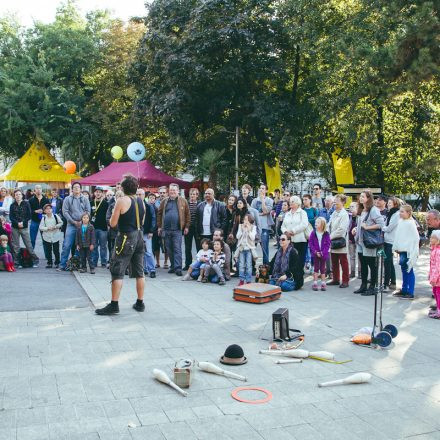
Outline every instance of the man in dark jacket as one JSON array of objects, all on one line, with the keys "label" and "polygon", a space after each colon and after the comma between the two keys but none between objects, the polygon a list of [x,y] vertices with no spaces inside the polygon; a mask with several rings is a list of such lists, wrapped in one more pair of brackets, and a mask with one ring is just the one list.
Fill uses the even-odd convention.
[{"label": "man in dark jacket", "polygon": [[34,267],[38,267],[39,259],[35,253],[31,241],[29,233],[29,224],[31,220],[31,209],[28,201],[22,199],[24,198],[22,191],[17,189],[14,192],[15,201],[11,204],[9,217],[11,222],[12,230],[12,248],[15,266],[19,268],[20,237],[21,237],[26,248],[32,258],[34,263]]},{"label": "man in dark jacket", "polygon": [[94,199],[91,205],[91,223],[94,227],[95,231],[95,246],[92,255],[92,259],[94,267],[97,267],[99,257],[101,262],[101,267],[106,267],[107,263],[107,239],[108,229],[106,217],[108,206],[108,202],[101,187],[96,187],[94,194]]},{"label": "man in dark jacket", "polygon": [[198,198],[199,198],[199,190],[196,188],[191,188],[189,192],[189,200],[188,202],[190,214],[190,225],[188,234],[185,237],[185,266],[182,270],[187,270],[192,263],[192,244],[194,239],[196,246],[197,251],[200,250],[199,241],[197,240],[196,227],[196,213],[198,205],[201,203]]},{"label": "man in dark jacket", "polygon": [[154,258],[152,246],[152,241],[153,233],[155,229],[156,225],[156,215],[154,206],[149,203],[145,200],[145,192],[142,188],[138,188],[136,195],[138,198],[144,202],[145,210],[145,218],[143,228],[143,236],[145,245],[144,264],[144,273],[145,275],[149,274],[150,278],[156,278],[156,271]]},{"label": "man in dark jacket", "polygon": [[163,236],[168,254],[170,258],[171,267],[168,273],[174,273],[178,276],[182,276],[182,231],[185,236],[188,232],[190,224],[190,215],[188,203],[185,198],[178,195],[179,189],[179,185],[172,183],[169,187],[169,196],[162,201],[159,208],[157,220],[158,228],[158,234]]},{"label": "man in dark jacket", "polygon": [[36,239],[38,234],[39,228],[40,223],[43,215],[43,208],[46,204],[50,203],[48,198],[42,194],[42,189],[41,185],[35,185],[34,194],[29,200],[31,212],[30,237],[33,249],[35,247]]},{"label": "man in dark jacket", "polygon": [[204,238],[212,240],[213,234],[216,229],[224,230],[226,226],[226,209],[225,205],[214,198],[214,190],[210,188],[205,190],[205,201],[199,204],[196,211],[196,232],[199,242]]}]

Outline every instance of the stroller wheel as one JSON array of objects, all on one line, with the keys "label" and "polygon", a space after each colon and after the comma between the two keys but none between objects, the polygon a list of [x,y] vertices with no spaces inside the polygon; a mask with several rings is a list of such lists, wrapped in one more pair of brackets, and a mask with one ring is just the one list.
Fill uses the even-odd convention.
[{"label": "stroller wheel", "polygon": [[392,336],[390,337],[395,338],[398,334],[398,330],[395,325],[389,324],[382,328],[384,329],[382,330],[387,332]]},{"label": "stroller wheel", "polygon": [[381,331],[375,336],[374,341],[376,343],[381,347],[386,347],[390,345],[392,341],[392,337],[391,336],[388,332],[384,331]]}]

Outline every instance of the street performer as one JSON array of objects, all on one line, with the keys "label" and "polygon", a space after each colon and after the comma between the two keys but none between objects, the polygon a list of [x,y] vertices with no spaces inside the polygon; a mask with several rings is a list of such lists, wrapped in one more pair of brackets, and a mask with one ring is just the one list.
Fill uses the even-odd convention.
[{"label": "street performer", "polygon": [[143,301],[144,291],[144,283],[143,260],[145,252],[143,234],[143,225],[145,217],[145,206],[142,200],[136,197],[136,193],[138,188],[138,181],[133,175],[125,175],[121,183],[122,188],[124,195],[117,200],[110,221],[110,226],[113,228],[118,227],[118,232],[113,250],[112,260],[110,266],[110,271],[112,278],[112,301],[102,309],[96,309],[96,314],[101,315],[111,315],[119,313],[119,307],[118,302],[123,283],[123,278],[128,267],[130,278],[136,278],[137,302],[132,306],[136,311],[142,312],[146,309]]}]

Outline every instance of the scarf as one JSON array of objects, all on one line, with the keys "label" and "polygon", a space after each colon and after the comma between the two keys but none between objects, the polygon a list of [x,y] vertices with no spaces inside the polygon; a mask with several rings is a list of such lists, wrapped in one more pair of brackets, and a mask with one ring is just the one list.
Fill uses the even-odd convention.
[{"label": "scarf", "polygon": [[287,247],[286,252],[283,252],[282,248],[279,249],[276,255],[276,257],[273,272],[273,276],[274,278],[278,278],[283,275],[285,275],[289,268],[289,262],[290,254],[292,250],[293,246],[291,244]]},{"label": "scarf", "polygon": [[386,226],[388,226],[390,222],[392,215],[398,211],[399,211],[399,208],[394,207],[388,212],[386,220]]}]

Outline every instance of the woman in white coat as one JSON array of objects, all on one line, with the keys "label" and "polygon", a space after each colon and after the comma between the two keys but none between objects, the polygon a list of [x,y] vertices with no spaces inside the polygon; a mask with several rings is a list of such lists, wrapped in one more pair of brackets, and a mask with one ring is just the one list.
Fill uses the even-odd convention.
[{"label": "woman in white coat", "polygon": [[[331,256],[333,279],[328,285],[339,285],[340,288],[347,288],[349,285],[349,267],[347,255],[348,251],[348,239],[349,217],[348,213],[344,207],[346,200],[346,196],[343,194],[337,194],[334,199],[335,203],[335,210],[332,214],[330,219],[329,226],[330,237],[332,241],[331,250]],[[340,281],[340,273],[339,266],[342,266],[342,284]]]},{"label": "woman in white coat", "polygon": [[281,231],[290,237],[291,241],[299,256],[299,260],[304,264],[305,260],[307,245],[307,239],[305,233],[309,223],[306,212],[301,207],[301,199],[297,196],[292,196],[290,199],[290,210],[285,214],[282,226],[281,227]]}]

